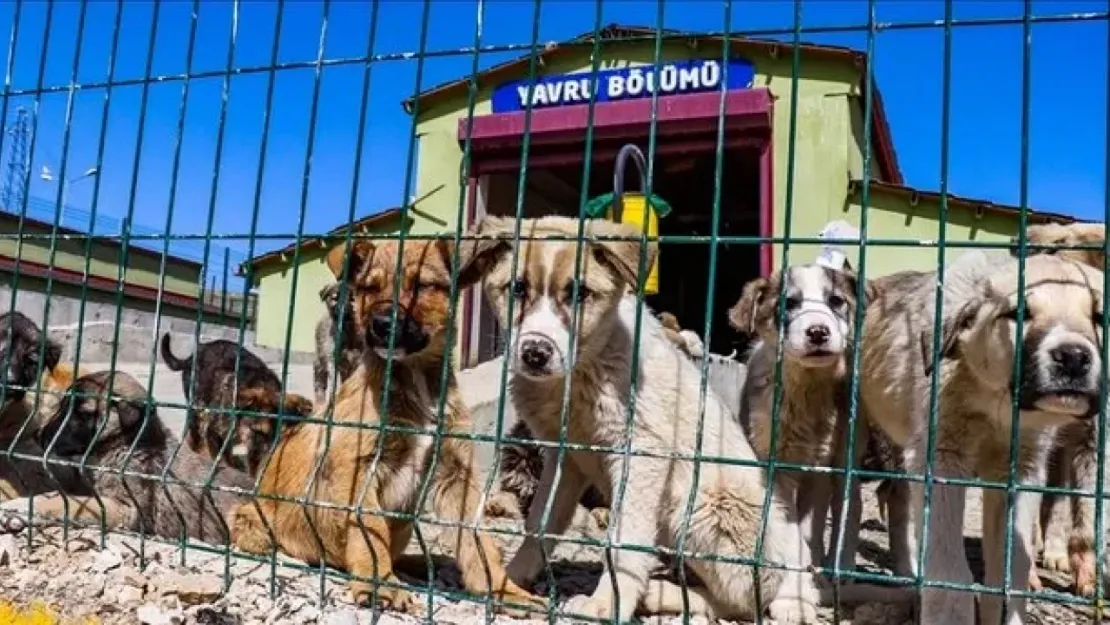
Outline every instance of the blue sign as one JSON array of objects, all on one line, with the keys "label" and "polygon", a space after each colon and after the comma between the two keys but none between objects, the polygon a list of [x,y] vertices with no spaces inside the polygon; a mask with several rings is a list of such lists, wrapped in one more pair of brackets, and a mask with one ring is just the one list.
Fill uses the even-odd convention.
[{"label": "blue sign", "polygon": [[727,78],[721,61],[714,59],[695,59],[662,64],[657,68],[651,65],[602,70],[594,74],[590,72],[536,77],[534,87],[530,88],[530,80],[524,79],[504,84],[494,90],[491,101],[493,113],[500,113],[526,110],[530,97],[532,106],[536,109],[589,103],[592,84],[591,76],[595,76],[598,90],[595,102],[605,102],[649,98],[657,91],[660,96],[691,93],[718,91],[725,80],[727,90],[749,89],[752,85],[755,73],[753,64],[745,60],[735,59],[727,62]]}]

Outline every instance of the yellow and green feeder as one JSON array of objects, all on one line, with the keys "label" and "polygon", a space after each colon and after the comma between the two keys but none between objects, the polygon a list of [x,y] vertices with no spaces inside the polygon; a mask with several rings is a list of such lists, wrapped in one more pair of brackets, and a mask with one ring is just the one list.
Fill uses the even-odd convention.
[{"label": "yellow and green feeder", "polygon": [[[588,218],[605,218],[615,222],[637,226],[649,240],[658,238],[658,220],[669,215],[671,206],[659,196],[651,194],[650,198],[645,196],[643,192],[647,187],[646,170],[643,154],[635,144],[626,144],[617,155],[614,171],[613,192],[593,198],[586,203],[585,213]],[[631,155],[640,175],[640,191],[628,192],[623,189],[624,173],[627,160]],[[648,273],[644,283],[644,294],[649,295],[658,293],[658,253],[655,260],[648,269]]]}]

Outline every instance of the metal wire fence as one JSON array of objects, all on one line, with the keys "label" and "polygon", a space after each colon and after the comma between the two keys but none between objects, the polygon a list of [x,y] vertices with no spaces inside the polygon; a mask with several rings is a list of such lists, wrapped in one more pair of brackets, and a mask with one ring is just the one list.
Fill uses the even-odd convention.
[{"label": "metal wire fence", "polygon": [[[468,46],[438,48],[431,29],[432,2],[420,4],[417,49],[382,52],[384,2],[370,4],[363,51],[329,56],[329,34],[339,21],[336,3],[322,2],[314,58],[289,60],[281,52],[290,7],[278,0],[263,62],[243,61],[245,4],[231,3],[220,67],[200,70],[202,3],[182,13],[184,70],[156,73],[159,36],[175,7],[155,1],[138,12],[149,32],[139,77],[117,76],[127,10],[119,1],[101,24],[86,21],[106,6],[12,3],[0,120],[18,100],[36,108],[53,95],[68,101],[56,133],[63,181],[75,137],[86,139],[102,173],[110,152],[133,153],[121,187],[116,277],[123,286],[137,246],[156,246],[149,359],[125,364],[116,355],[125,308],[124,287],[116,293],[113,347],[104,378],[82,366],[82,337],[63,347],[50,341],[50,308],[61,269],[81,274],[78,319],[84,319],[97,232],[63,233],[61,188],[47,237],[29,235],[34,203],[24,197],[15,231],[0,235],[11,252],[11,312],[3,322],[0,432],[4,528],[35,537],[35,515],[61,517],[61,529],[136,538],[144,562],[147,540],[222,557],[224,585],[230,588],[244,562],[268,564],[268,592],[280,595],[279,567],[318,580],[322,604],[328,581],[344,580],[359,603],[421,611],[431,623],[444,600],[478,605],[477,620],[511,607],[550,621],[574,615],[608,620],[641,608],[765,620],[785,598],[806,604],[801,620],[842,621],[841,581],[898,589],[921,599],[922,622],[974,622],[972,596],[997,597],[981,618],[1025,610],[1024,602],[1086,606],[1069,618],[1099,620],[1104,593],[1103,467],[1107,321],[1099,301],[1085,331],[1096,390],[1067,388],[1059,402],[1089,401],[1080,447],[1094,451],[1086,488],[1044,477],[1055,426],[1029,425],[1050,411],[1026,397],[1045,333],[1026,262],[1046,246],[1025,236],[1030,225],[1070,219],[1034,213],[1030,205],[1031,33],[1037,24],[1109,24],[1106,6],[1081,13],[1036,13],[1028,1],[1015,18],[956,19],[954,2],[944,2],[941,20],[880,22],[875,0],[866,3],[865,24],[806,27],[801,0],[783,28],[736,28],[745,5],[722,1],[718,27],[695,33],[665,25],[666,2],[651,5],[654,28],[606,26],[604,2],[591,3],[590,31],[558,45],[543,43],[545,3],[534,1],[527,40],[492,46],[487,25],[496,5],[476,0]],[[851,462],[815,465],[779,458],[782,413],[800,410],[787,340],[771,345],[769,458],[757,458],[741,426],[745,369],[721,355],[724,315],[748,280],[803,262],[817,245],[840,245],[851,260],[851,299],[861,304],[842,320],[846,345],[835,458],[853,457],[887,421],[867,415],[869,300],[882,293],[868,252],[884,248],[936,250],[919,272],[935,271],[916,347],[928,373],[904,375],[928,421],[921,437],[902,436],[905,471],[876,470]],[[1019,26],[1022,36],[1019,202],[1009,227],[1015,240],[952,240],[949,183],[954,31]],[[939,189],[934,235],[872,232],[873,186],[883,186],[874,62],[878,34],[934,30],[942,36]],[[945,412],[962,357],[945,341],[959,331],[943,272],[970,247],[1013,252],[1012,326],[1006,326],[1008,423],[978,421],[1007,467],[954,467],[940,421]],[[864,38],[853,59],[859,132],[848,132],[859,159],[858,239],[828,239],[795,228],[806,221],[798,197],[822,157],[798,156],[826,137],[802,107],[808,37],[855,32]],[[207,264],[220,239],[245,241],[248,260],[291,238],[294,244],[276,273],[254,268],[243,281],[241,301],[260,285],[259,305],[239,308],[233,346],[208,344],[182,363],[163,342],[169,256],[174,245],[193,245]],[[854,479],[911,485],[917,569],[895,575],[856,566],[850,513],[835,514],[828,562],[783,552],[784,535],[807,541],[789,486],[797,473],[836,480],[823,505],[852,508]],[[324,76],[342,67],[352,70],[356,107],[349,185],[324,200],[344,224],[389,204],[363,173],[379,140],[397,163],[400,225],[388,231],[311,232],[320,203],[309,187],[322,161]],[[1094,502],[1091,544],[1090,596],[1030,587],[1021,561],[1033,557],[1030,494]],[[685,233],[650,231],[648,215],[666,164],[695,149],[709,155],[705,218]],[[934,520],[962,530],[963,496],[957,485],[1001,494],[1005,519],[983,518],[983,582],[934,559],[951,556],[952,537],[929,531]],[[625,230],[607,230],[591,199],[609,187],[622,124],[635,127],[643,162],[642,216],[624,199]],[[544,469],[525,474],[537,490],[526,521],[492,521],[511,455],[541,452]],[[601,551],[602,574],[590,601],[570,602],[549,542]],[[150,151],[165,158],[165,227],[156,233],[131,229]],[[303,157],[290,158],[276,96],[281,78],[300,71],[311,77],[297,88],[307,106]],[[644,301],[680,305],[689,295],[658,299],[687,283],[701,283],[693,312],[701,353],[681,333],[673,344]],[[213,145],[209,162],[183,157],[193,89],[219,85],[204,133]],[[588,484],[603,492],[608,512],[605,531],[584,538],[566,532],[578,497]],[[42,318],[19,318],[16,293],[32,287],[24,265],[34,247],[47,255]],[[248,160],[233,125],[237,82],[262,85],[248,112],[262,123]],[[1106,291],[1104,236],[1063,242],[1098,259],[1082,276],[1100,301]],[[127,147],[108,134],[112,98],[131,88],[139,99],[127,115],[135,136]],[[739,90],[778,101],[758,111],[775,122],[753,129],[731,123]],[[700,248],[680,278],[647,287],[658,247],[673,257]],[[159,122],[171,128],[166,145],[146,140],[154,91],[171,84],[178,92]],[[402,134],[374,129],[375,102],[404,98],[410,125]],[[458,362],[494,331],[503,356],[476,374],[457,371]],[[440,58],[469,64],[469,75],[453,87],[428,88],[428,64]],[[764,301],[784,333],[799,305],[789,283]],[[728,227],[738,203],[769,206],[758,235]],[[60,76],[50,46],[59,29],[54,20],[75,22],[73,52]],[[205,180],[207,209],[175,217],[185,180]],[[564,359],[546,382],[525,369],[544,330],[549,359]],[[451,209],[429,219],[416,178],[439,182]],[[738,163],[759,169],[759,199],[728,197],[723,189],[744,176]],[[331,378],[295,364],[319,317],[333,320],[316,338],[315,355]],[[73,113],[87,94],[103,102],[92,134],[74,129]],[[555,138],[549,109],[569,98],[581,127]],[[706,126],[674,126],[680,97],[709,107]],[[185,381],[179,402],[157,396],[161,360]],[[42,39],[33,85],[16,84],[27,42]],[[246,331],[253,325],[281,352],[281,363],[260,361]],[[308,324],[293,312],[329,283],[336,283],[332,313],[313,301]],[[414,68],[412,92],[376,75],[401,62]],[[569,172],[560,201],[534,191],[560,167]],[[83,47],[90,30],[110,33],[106,58],[93,60]],[[249,180],[229,211],[220,202],[225,176]],[[435,554],[456,557],[462,583],[445,584]],[[564,242],[574,255],[558,260],[521,251]],[[421,556],[415,574],[396,575],[396,562],[407,547]],[[267,172],[273,167],[294,185],[266,195]],[[658,558],[672,570],[665,587],[646,581]],[[203,342],[204,296],[192,316],[194,345]],[[555,227],[525,219],[556,211],[574,220]],[[528,570],[541,584],[526,591],[504,580]],[[480,404],[464,399],[467,384],[496,390]],[[455,154],[443,146],[448,127],[460,168],[426,160]],[[531,439],[506,433],[516,418],[537,430]],[[618,100],[639,102],[641,117],[620,117]],[[90,214],[97,214],[104,174],[93,178]],[[600,323],[628,342],[595,343]],[[86,80],[88,63],[107,61],[107,75]],[[698,134],[699,148],[676,146],[676,134]],[[483,282],[496,313],[482,312],[478,283]],[[751,156],[751,147],[772,145],[784,155]],[[744,63],[758,53],[780,65],[772,77],[769,63]],[[75,269],[62,245],[81,243]],[[293,207],[293,213],[266,213],[267,201]],[[561,68],[578,71],[579,82],[558,82]],[[514,127],[516,137],[493,136],[496,123]],[[455,100],[430,100],[427,93],[452,90]],[[632,70],[607,65],[613,58],[634,60]],[[51,134],[36,128],[28,150]],[[731,249],[756,250],[740,264]],[[795,577],[812,590],[789,592]],[[282,297],[267,301],[267,279]],[[573,68],[555,49],[574,52]],[[752,597],[721,594],[740,587]]]}]

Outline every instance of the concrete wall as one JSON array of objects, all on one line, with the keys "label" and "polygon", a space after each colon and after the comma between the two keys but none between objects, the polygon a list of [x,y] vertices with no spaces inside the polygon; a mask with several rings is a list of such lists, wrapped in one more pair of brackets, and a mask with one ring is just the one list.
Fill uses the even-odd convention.
[{"label": "concrete wall", "polygon": [[[65,347],[64,358],[73,359],[79,337],[81,341],[80,359],[82,363],[110,362],[114,345],[119,362],[145,363],[151,361],[152,353],[157,358],[157,343],[162,333],[172,332],[175,351],[181,356],[191,352],[196,324],[196,310],[167,306],[156,312],[153,302],[126,298],[117,323],[117,309],[114,296],[90,290],[85,301],[85,307],[82,316],[80,288],[55,284],[49,302],[49,317],[45,323],[52,336]],[[0,285],[0,310],[16,309],[43,327],[47,301],[43,288],[31,278],[21,278],[20,289],[16,292],[15,306],[11,306],[11,285]],[[201,323],[201,340],[225,339],[238,340],[238,320],[206,316]],[[246,331],[244,345],[268,362],[281,363],[281,351],[255,346],[254,332]],[[290,357],[295,363],[310,362],[311,354],[293,352]],[[155,335],[156,319],[158,328]]]}]

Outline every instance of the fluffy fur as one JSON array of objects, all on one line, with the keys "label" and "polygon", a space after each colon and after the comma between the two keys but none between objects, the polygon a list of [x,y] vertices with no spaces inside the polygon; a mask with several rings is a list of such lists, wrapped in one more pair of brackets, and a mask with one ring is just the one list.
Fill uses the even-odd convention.
[{"label": "fluffy fur", "polygon": [[[499,469],[499,492],[488,500],[486,510],[493,516],[517,517],[528,512],[543,469],[543,453],[538,447],[526,444],[507,443],[503,446]],[[696,360],[703,357],[703,345],[695,333],[681,328],[675,316],[667,311],[658,315],[664,336],[686,355]],[[580,504],[589,511],[600,528],[607,527],[609,518],[608,501],[595,487],[591,486],[584,491]],[[516,439],[533,439],[532,434],[525,421],[519,421],[510,429],[509,437]]]},{"label": "fluffy fur", "polygon": [[[290,391],[283,395],[280,379],[261,359],[245,348],[231,341],[217,340],[200,344],[195,353],[183,359],[174,356],[168,331],[161,339],[161,357],[170,369],[181,373],[183,391],[191,406],[187,420],[186,444],[195,452],[208,454],[212,459],[224,449],[222,458],[237,468],[254,473],[271,445],[276,424],[273,416],[310,416],[314,409],[310,401]],[[233,408],[257,413],[238,416],[233,413]],[[233,439],[225,446],[224,441],[229,431],[233,432]],[[297,427],[298,421],[284,423],[287,428]],[[193,379],[194,358],[197,378]],[[237,353],[239,362],[236,373]]]},{"label": "fluffy fur", "polygon": [[[878,429],[872,429],[866,418],[857,419],[855,452],[848,453],[850,369],[855,341],[853,330],[856,316],[867,306],[857,302],[857,276],[818,265],[801,265],[749,283],[728,316],[734,328],[758,336],[759,342],[749,362],[747,382],[742,402],[742,422],[750,424],[752,445],[760,459],[812,466],[845,468],[850,460],[857,469],[866,461],[887,460],[892,466],[881,467],[888,470],[900,469],[899,456]],[[799,524],[809,552],[799,554],[800,563],[833,566],[836,553],[825,549],[824,534],[828,511],[834,509],[833,532],[828,548],[832,550],[838,541],[840,514],[848,514],[839,566],[854,570],[862,505],[859,478],[853,479],[847,512],[839,502],[845,477],[824,473],[803,473],[779,467],[774,485],[790,508],[789,521]],[[910,531],[908,482],[893,480],[885,482],[883,495],[891,514],[890,537],[897,575],[913,574]],[[775,375],[779,344],[783,350],[782,389],[775,449],[770,449],[774,423]],[[785,315],[780,326],[779,302],[784,294]],[[864,294],[873,300],[874,292]]]},{"label": "fluffy fur", "polygon": [[[82,477],[99,498],[55,492],[32,498],[36,515],[52,519],[69,518],[85,524],[98,524],[103,520],[108,528],[136,531],[168,538],[188,537],[214,544],[228,544],[228,515],[254,485],[248,475],[220,465],[213,470],[212,463],[184,448],[164,426],[154,407],[146,407],[147,391],[133,378],[124,373],[99,372],[77,378],[53,417],[39,430],[39,445],[52,451],[49,457],[77,462],[88,452],[88,463]],[[7,530],[19,530],[27,524],[28,500],[18,498],[0,506]],[[203,488],[211,474],[216,488],[240,489],[242,493]],[[163,483],[163,478],[185,484]],[[124,468],[129,475],[119,475]]]},{"label": "fluffy fur", "polygon": [[[736,419],[711,390],[706,395],[702,448],[695,448],[700,391],[698,367],[667,338],[659,321],[628,292],[636,283],[642,242],[636,229],[602,220],[587,221],[586,236],[626,238],[586,243],[579,283],[580,310],[575,353],[568,353],[576,245],[573,241],[544,240],[545,235],[576,236],[580,222],[557,216],[521,221],[518,274],[510,275],[516,221],[489,216],[477,226],[477,265],[486,275],[486,294],[504,324],[511,324],[513,339],[506,352],[512,371],[510,394],[517,414],[539,440],[558,441],[565,376],[572,376],[567,438],[570,443],[623,449],[630,406],[634,425],[629,443],[633,451],[756,459]],[[764,482],[761,470],[755,467],[701,461],[698,488],[694,490],[692,460],[669,457],[630,456],[624,484],[625,455],[570,450],[557,485],[555,455],[545,450],[543,474],[526,521],[528,532],[537,531],[547,497],[555,492],[547,533],[565,532],[583,490],[592,485],[610,500],[623,489],[623,501],[614,501],[609,530],[615,543],[676,548],[688,498],[693,490],[695,498],[685,549],[731,556],[752,556],[763,520]],[[819,594],[810,574],[765,568],[756,573],[750,566],[692,559],[688,563],[706,587],[691,589],[691,609],[724,618],[754,618],[762,606],[780,623],[815,622]],[[612,570],[605,571],[593,595],[574,598],[568,610],[595,617],[629,619],[638,608],[651,613],[682,610],[677,589],[649,584],[648,575],[659,561],[653,553],[620,550],[612,553]],[[798,552],[801,536],[785,518],[785,505],[773,497],[764,537],[764,558],[783,564]],[[508,568],[514,581],[525,584],[536,578],[554,541],[529,534]],[[641,319],[636,395],[630,396],[637,313]],[[657,252],[654,242],[643,251],[649,264]],[[513,319],[506,317],[509,300],[515,299]],[[757,587],[764,605],[756,604]]]},{"label": "fluffy fur", "polygon": [[[981,479],[1005,483],[1009,472],[1013,354],[1021,349],[1019,465],[1015,481],[1024,484],[1044,483],[1047,454],[1059,427],[1097,415],[1101,332],[1092,318],[1102,313],[1102,273],[1063,258],[1043,255],[1028,259],[1026,270],[1026,314],[1023,343],[1015,346],[1017,263],[1006,254],[970,252],[957,259],[943,274],[944,314],[942,322],[940,363],[932,362],[936,275],[916,272],[883,278],[879,300],[867,309],[861,357],[865,380],[860,393],[867,413],[896,443],[906,448],[908,467],[913,474],[924,474],[929,427],[931,377],[936,375],[939,392],[934,475],[946,478]],[[973,582],[963,546],[964,487],[934,484],[924,578],[967,585]],[[983,501],[985,584],[1001,588],[1004,576],[1006,491],[984,488]],[[1033,555],[1032,531],[1040,495],[1019,490],[1015,507],[1015,541],[1010,578],[1014,590],[1026,591]],[[927,587],[922,595],[921,622],[961,624],[975,623],[974,597],[969,592]],[[980,597],[981,623],[1001,622],[1003,602],[997,594]],[[925,485],[915,482],[912,487],[918,538],[926,522],[920,514]],[[1022,622],[1025,610],[1024,599],[1011,597],[1006,623]]]},{"label": "fluffy fur", "polygon": [[[4,389],[4,401],[0,411],[0,452],[6,452],[9,448],[18,453],[41,457],[43,451],[36,442],[34,434],[55,411],[75,376],[72,365],[59,362],[62,350],[60,345],[46,337],[44,332],[28,317],[16,310],[0,316],[0,384]],[[52,490],[56,479],[74,488],[79,479],[74,471],[59,467],[48,473],[39,461],[14,459],[10,462],[6,457],[0,457],[0,501]]]},{"label": "fluffy fur", "polygon": [[[325,303],[326,310],[317,323],[315,330],[315,358],[313,364],[315,404],[321,407],[328,405],[329,391],[334,384],[336,388],[353,373],[360,363],[363,345],[356,328],[351,305],[351,292],[347,293],[347,301],[340,305],[339,298],[340,284],[336,282],[324,286],[319,293],[321,300]],[[338,342],[339,348],[338,360],[334,372],[332,365],[336,358],[336,346]],[[339,330],[342,324],[342,335],[337,338],[336,334]]]},{"label": "fluffy fur", "polygon": [[[543,469],[543,452],[536,446],[525,443],[505,443],[502,448],[499,466],[499,491],[487,501],[486,512],[492,516],[516,518],[523,516],[530,509]],[[591,486],[585,490],[579,503],[589,511],[601,528],[608,525],[608,502],[597,489]],[[517,421],[509,431],[508,438],[525,440],[534,439],[525,421]]]},{"label": "fluffy fur", "polygon": [[[1042,566],[1050,570],[1070,572],[1074,591],[1081,596],[1093,596],[1095,589],[1096,504],[1094,497],[1082,496],[1069,497],[1047,494],[1043,497],[1040,514],[1033,532],[1038,551],[1042,550]],[[1098,452],[1097,439],[1097,421],[1068,424],[1061,428],[1049,458],[1048,485],[1094,494],[1097,484],[1099,460],[1105,455]],[[1027,237],[1031,254],[1041,253],[1055,255],[1089,265],[1101,271],[1105,269],[1105,256],[1102,249],[1035,249],[1041,246],[1095,246],[1102,248],[1105,243],[1105,225],[1100,223],[1077,223],[1068,225],[1044,224],[1028,226]],[[1040,579],[1034,574],[1030,580],[1032,588],[1041,588]]]},{"label": "fluffy fur", "polygon": [[[347,508],[324,508],[268,499],[240,507],[234,529],[236,547],[251,553],[266,553],[275,547],[294,557],[345,569],[353,575],[349,587],[356,602],[404,610],[418,608],[418,597],[397,586],[380,586],[381,582],[397,584],[392,562],[405,551],[413,530],[411,521],[381,516],[378,512],[421,514],[418,498],[423,478],[431,472],[430,503],[437,517],[470,524],[482,512],[472,443],[458,436],[471,432],[467,410],[459,394],[453,369],[441,389],[442,368],[452,352],[447,340],[452,247],[447,241],[409,241],[404,244],[400,275],[396,274],[398,244],[360,241],[352,246],[348,276],[356,297],[353,302],[356,325],[367,345],[360,368],[341,385],[332,416],[334,423],[327,446],[326,425],[304,424],[280,442],[261,476],[261,493],[302,497]],[[457,535],[456,556],[464,587],[472,593],[492,593],[499,608],[516,611],[504,601],[537,609],[546,603],[512,583],[505,574],[499,549],[485,532],[460,531]],[[344,250],[340,245],[327,258],[334,275],[343,276]],[[461,288],[472,284],[477,276],[465,259],[459,275]],[[437,464],[431,464],[438,426],[448,435],[441,440]],[[424,430],[425,434],[376,429],[382,424]],[[398,325],[394,344],[389,344],[395,305]],[[387,361],[392,361],[391,386],[385,387]],[[389,396],[388,413],[380,414],[384,393]],[[443,414],[438,413],[440,393],[447,394]],[[394,302],[394,283],[399,281],[400,297]]]},{"label": "fluffy fur", "polygon": [[253,476],[257,474],[273,444],[278,428],[277,417],[282,417],[281,434],[287,434],[300,424],[299,418],[311,417],[314,408],[312,402],[295,393],[275,393],[272,389],[256,386],[236,389],[233,372],[221,372],[215,377],[216,391],[212,403],[204,407],[191,410],[188,443],[191,449],[209,458],[221,458],[231,466]]}]

